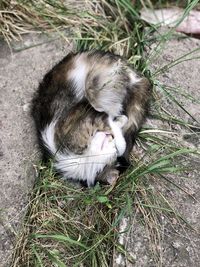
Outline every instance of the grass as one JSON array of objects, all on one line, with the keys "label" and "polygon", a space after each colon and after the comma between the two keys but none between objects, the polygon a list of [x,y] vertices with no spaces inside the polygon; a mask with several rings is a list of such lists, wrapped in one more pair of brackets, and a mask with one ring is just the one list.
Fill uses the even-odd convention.
[{"label": "grass", "polygon": [[[198,135],[199,125],[196,120],[177,98],[177,92],[188,101],[194,102],[199,101],[179,88],[164,85],[159,82],[159,75],[185,60],[189,60],[198,51],[193,51],[164,66],[157,68],[152,74],[149,69],[152,61],[159,55],[167,41],[175,35],[172,28],[167,33],[159,34],[157,26],[148,25],[140,19],[138,12],[145,2],[153,4],[149,1],[136,1],[135,7],[127,0],[87,2],[84,8],[75,7],[71,4],[65,4],[60,1],[45,0],[35,1],[13,1],[3,0],[0,5],[0,33],[10,46],[12,40],[20,39],[22,34],[32,32],[40,32],[49,33],[55,31],[68,42],[73,40],[77,49],[103,49],[123,55],[138,70],[150,78],[154,86],[151,116],[160,121],[160,129],[147,126],[140,132],[132,156],[132,166],[118,181],[116,185],[110,187],[97,185],[91,189],[78,188],[55,177],[50,163],[46,166],[38,164],[38,176],[32,193],[31,193],[23,228],[17,237],[17,244],[14,252],[12,266],[16,267],[49,266],[96,266],[100,267],[113,266],[114,256],[120,253],[125,256],[126,261],[134,262],[135,258],[126,250],[126,245],[119,241],[120,236],[129,233],[131,226],[129,222],[122,231],[122,222],[125,217],[130,223],[133,217],[139,224],[143,225],[149,240],[149,249],[156,266],[162,266],[161,243],[162,235],[161,218],[165,218],[170,224],[175,218],[179,225],[189,225],[184,218],[174,207],[174,203],[160,190],[172,187],[189,195],[190,193],[172,178],[187,172],[192,161],[198,161],[200,151],[187,145],[177,138],[178,133],[173,127],[179,124],[186,135]],[[162,103],[169,100],[171,105],[177,109],[181,110],[180,116],[171,114],[171,110]],[[194,0],[186,3],[184,17],[199,2]],[[146,57],[146,50],[152,43],[156,43],[155,49],[151,50],[150,55]],[[183,114],[187,114],[191,119],[191,123],[185,122]],[[83,6],[83,0],[77,4]],[[164,3],[161,1],[156,1],[159,5]],[[74,24],[73,31],[70,26]]]}]

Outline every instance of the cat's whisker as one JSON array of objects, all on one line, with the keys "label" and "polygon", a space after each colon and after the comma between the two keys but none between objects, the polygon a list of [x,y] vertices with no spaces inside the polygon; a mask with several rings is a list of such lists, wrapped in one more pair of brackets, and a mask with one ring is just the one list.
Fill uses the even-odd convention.
[{"label": "cat's whisker", "polygon": [[83,165],[81,166],[86,165],[90,165],[94,164],[97,165],[95,164],[103,165],[104,167],[105,163],[105,162],[92,161],[90,162],[78,162],[73,164],[73,163],[65,165],[67,164],[64,164],[62,166],[62,164],[59,166],[68,167],[76,166]]},{"label": "cat's whisker", "polygon": [[[63,159],[58,158],[60,159],[59,160],[60,162],[64,161],[68,161],[81,159],[86,158],[100,157],[104,156],[113,155],[113,153],[104,153],[102,154],[98,154],[90,155],[86,155],[75,157],[71,157]],[[55,158],[56,160],[56,155]]]}]

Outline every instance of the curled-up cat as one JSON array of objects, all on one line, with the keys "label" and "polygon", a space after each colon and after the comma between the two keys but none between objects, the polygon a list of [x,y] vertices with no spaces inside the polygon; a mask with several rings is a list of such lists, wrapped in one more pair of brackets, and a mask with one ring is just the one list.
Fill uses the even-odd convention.
[{"label": "curled-up cat", "polygon": [[126,148],[126,143],[122,133],[122,129],[127,122],[128,118],[124,115],[119,116],[114,120],[106,115],[105,113],[100,113],[94,110],[92,107],[85,103],[81,103],[72,108],[71,108],[67,115],[62,116],[58,119],[53,120],[49,125],[47,125],[41,133],[43,144],[50,153],[54,160],[54,165],[57,170],[61,171],[64,178],[81,180],[82,181],[87,181],[88,186],[93,185],[95,181],[107,165],[107,169],[106,174],[104,171],[104,178],[101,174],[101,179],[110,183],[113,177],[108,177],[108,173],[113,173],[117,174],[116,165],[117,157],[122,155]]},{"label": "curled-up cat", "polygon": [[134,137],[144,120],[150,93],[150,84],[147,78],[138,76],[122,58],[112,54],[99,51],[90,51],[80,53],[67,55],[65,58],[46,74],[40,85],[32,104],[32,114],[35,120],[39,138],[46,153],[53,158],[55,168],[62,173],[63,177],[69,179],[86,181],[89,186],[93,185],[97,179],[112,182],[118,174],[116,166],[118,157],[122,156],[128,160],[129,154],[133,146]]}]

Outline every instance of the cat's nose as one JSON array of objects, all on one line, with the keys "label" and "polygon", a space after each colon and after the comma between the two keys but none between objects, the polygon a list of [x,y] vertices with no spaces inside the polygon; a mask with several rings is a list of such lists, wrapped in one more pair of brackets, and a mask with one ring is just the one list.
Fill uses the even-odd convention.
[{"label": "cat's nose", "polygon": [[115,139],[114,138],[114,135],[113,134],[109,132],[105,132],[106,136],[107,137],[111,140]]}]

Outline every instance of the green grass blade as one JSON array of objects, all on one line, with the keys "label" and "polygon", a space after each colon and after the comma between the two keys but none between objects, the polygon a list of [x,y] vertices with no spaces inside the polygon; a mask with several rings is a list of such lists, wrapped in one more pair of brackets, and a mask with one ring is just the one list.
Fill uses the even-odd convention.
[{"label": "green grass blade", "polygon": [[46,235],[42,234],[34,234],[33,233],[32,238],[52,239],[56,240],[60,242],[67,242],[71,244],[72,245],[76,245],[82,248],[87,249],[89,248],[80,242],[75,240],[74,240],[69,237],[62,235],[53,234],[49,235],[51,234]]},{"label": "green grass blade", "polygon": [[69,267],[63,263],[53,251],[47,250],[45,251],[48,257],[53,264],[54,266],[59,267]]},{"label": "green grass blade", "polygon": [[43,262],[42,264],[42,260],[39,254],[35,248],[35,245],[34,247],[33,245],[32,250],[36,257],[37,261],[37,266],[40,267],[44,267]]}]

